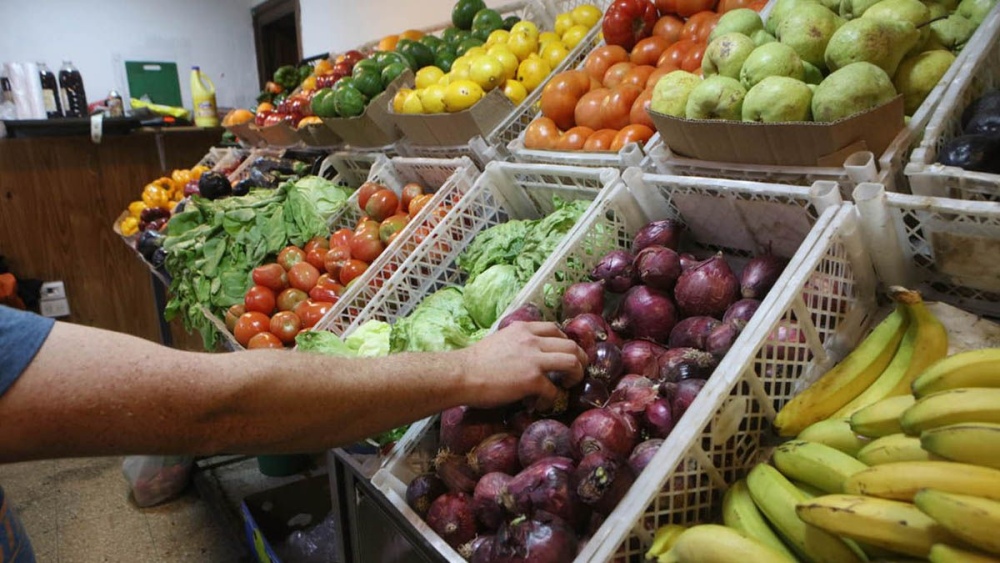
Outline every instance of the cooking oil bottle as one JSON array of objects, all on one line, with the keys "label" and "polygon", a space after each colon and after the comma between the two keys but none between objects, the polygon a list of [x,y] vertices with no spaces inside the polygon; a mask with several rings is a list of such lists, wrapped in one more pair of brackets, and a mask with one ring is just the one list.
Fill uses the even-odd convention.
[{"label": "cooking oil bottle", "polygon": [[199,66],[193,66],[191,73],[191,92],[194,105],[194,120],[196,125],[200,127],[217,127],[219,123],[216,106],[215,87],[211,80],[201,72]]}]

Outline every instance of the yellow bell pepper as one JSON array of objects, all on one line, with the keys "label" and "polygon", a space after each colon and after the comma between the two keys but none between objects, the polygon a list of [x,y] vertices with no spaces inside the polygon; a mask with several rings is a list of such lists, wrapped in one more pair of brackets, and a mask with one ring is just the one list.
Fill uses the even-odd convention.
[{"label": "yellow bell pepper", "polygon": [[123,236],[129,236],[133,235],[138,232],[139,224],[139,220],[135,217],[129,216],[122,221],[120,225],[120,230]]},{"label": "yellow bell pepper", "polygon": [[146,204],[142,201],[134,201],[129,204],[128,209],[130,216],[137,218],[139,218],[142,211],[147,208]]},{"label": "yellow bell pepper", "polygon": [[176,190],[176,186],[184,186],[191,181],[191,170],[174,170],[171,175],[171,177]]},{"label": "yellow bell pepper", "polygon": [[190,170],[190,178],[193,182],[199,180],[202,174],[210,170],[208,167],[202,165],[198,165]]},{"label": "yellow bell pepper", "polygon": [[158,207],[159,208],[169,208],[170,192],[157,183],[151,183],[144,188],[142,194],[142,200],[145,205],[150,208]]}]

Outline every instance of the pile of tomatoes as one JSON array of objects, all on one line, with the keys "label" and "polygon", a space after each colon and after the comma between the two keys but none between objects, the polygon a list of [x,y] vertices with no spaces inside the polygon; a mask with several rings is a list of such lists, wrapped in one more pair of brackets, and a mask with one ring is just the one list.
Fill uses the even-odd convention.
[{"label": "pile of tomatoes", "polygon": [[248,290],[242,304],[235,304],[226,312],[225,323],[239,344],[247,348],[281,348],[293,345],[297,334],[316,325],[341,296],[398,237],[403,228],[432,200],[433,194],[424,194],[424,186],[414,183],[405,185],[399,194],[378,183],[368,182],[359,188],[357,202],[363,213],[353,230],[349,228],[338,229],[329,236],[313,238],[302,247],[289,245],[278,254],[275,262],[263,264],[252,271],[253,286]]},{"label": "pile of tomatoes", "polygon": [[618,151],[630,143],[644,144],[654,135],[655,127],[647,112],[656,83],[664,75],[677,69],[697,74],[701,74],[701,62],[709,35],[724,12],[738,8],[762,9],[767,0],[616,0],[604,14],[603,29],[606,44],[596,48],[587,56],[582,69],[562,72],[552,78],[543,91],[541,99],[541,116],[533,120],[525,132],[524,148],[569,151]]}]

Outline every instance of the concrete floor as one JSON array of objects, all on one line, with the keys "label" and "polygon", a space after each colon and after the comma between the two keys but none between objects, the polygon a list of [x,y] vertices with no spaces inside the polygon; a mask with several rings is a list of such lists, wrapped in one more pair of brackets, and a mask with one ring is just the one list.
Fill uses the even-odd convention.
[{"label": "concrete floor", "polygon": [[127,499],[127,484],[121,472],[122,458],[87,458],[0,465],[0,482],[7,494],[8,500],[19,512],[34,546],[38,563],[179,562],[240,562],[240,552],[221,531],[208,506],[191,486],[181,498],[157,507],[139,509]]}]

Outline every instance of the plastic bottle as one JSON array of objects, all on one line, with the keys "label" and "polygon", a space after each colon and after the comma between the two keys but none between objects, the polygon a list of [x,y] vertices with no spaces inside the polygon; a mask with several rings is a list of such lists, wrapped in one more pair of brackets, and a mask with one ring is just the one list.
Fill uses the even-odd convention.
[{"label": "plastic bottle", "polygon": [[59,85],[55,75],[44,62],[37,62],[40,76],[43,97],[46,114],[49,119],[58,118],[63,116]]},{"label": "plastic bottle", "polygon": [[81,74],[73,65],[72,62],[68,60],[64,62],[59,74],[59,82],[61,97],[61,102],[63,115],[67,117],[87,117],[89,113],[87,104],[87,100]]},{"label": "plastic bottle", "polygon": [[214,85],[210,79],[201,72],[199,66],[193,66],[191,74],[191,92],[194,105],[194,120],[196,125],[200,127],[217,127],[219,123],[216,106],[215,89]]}]

